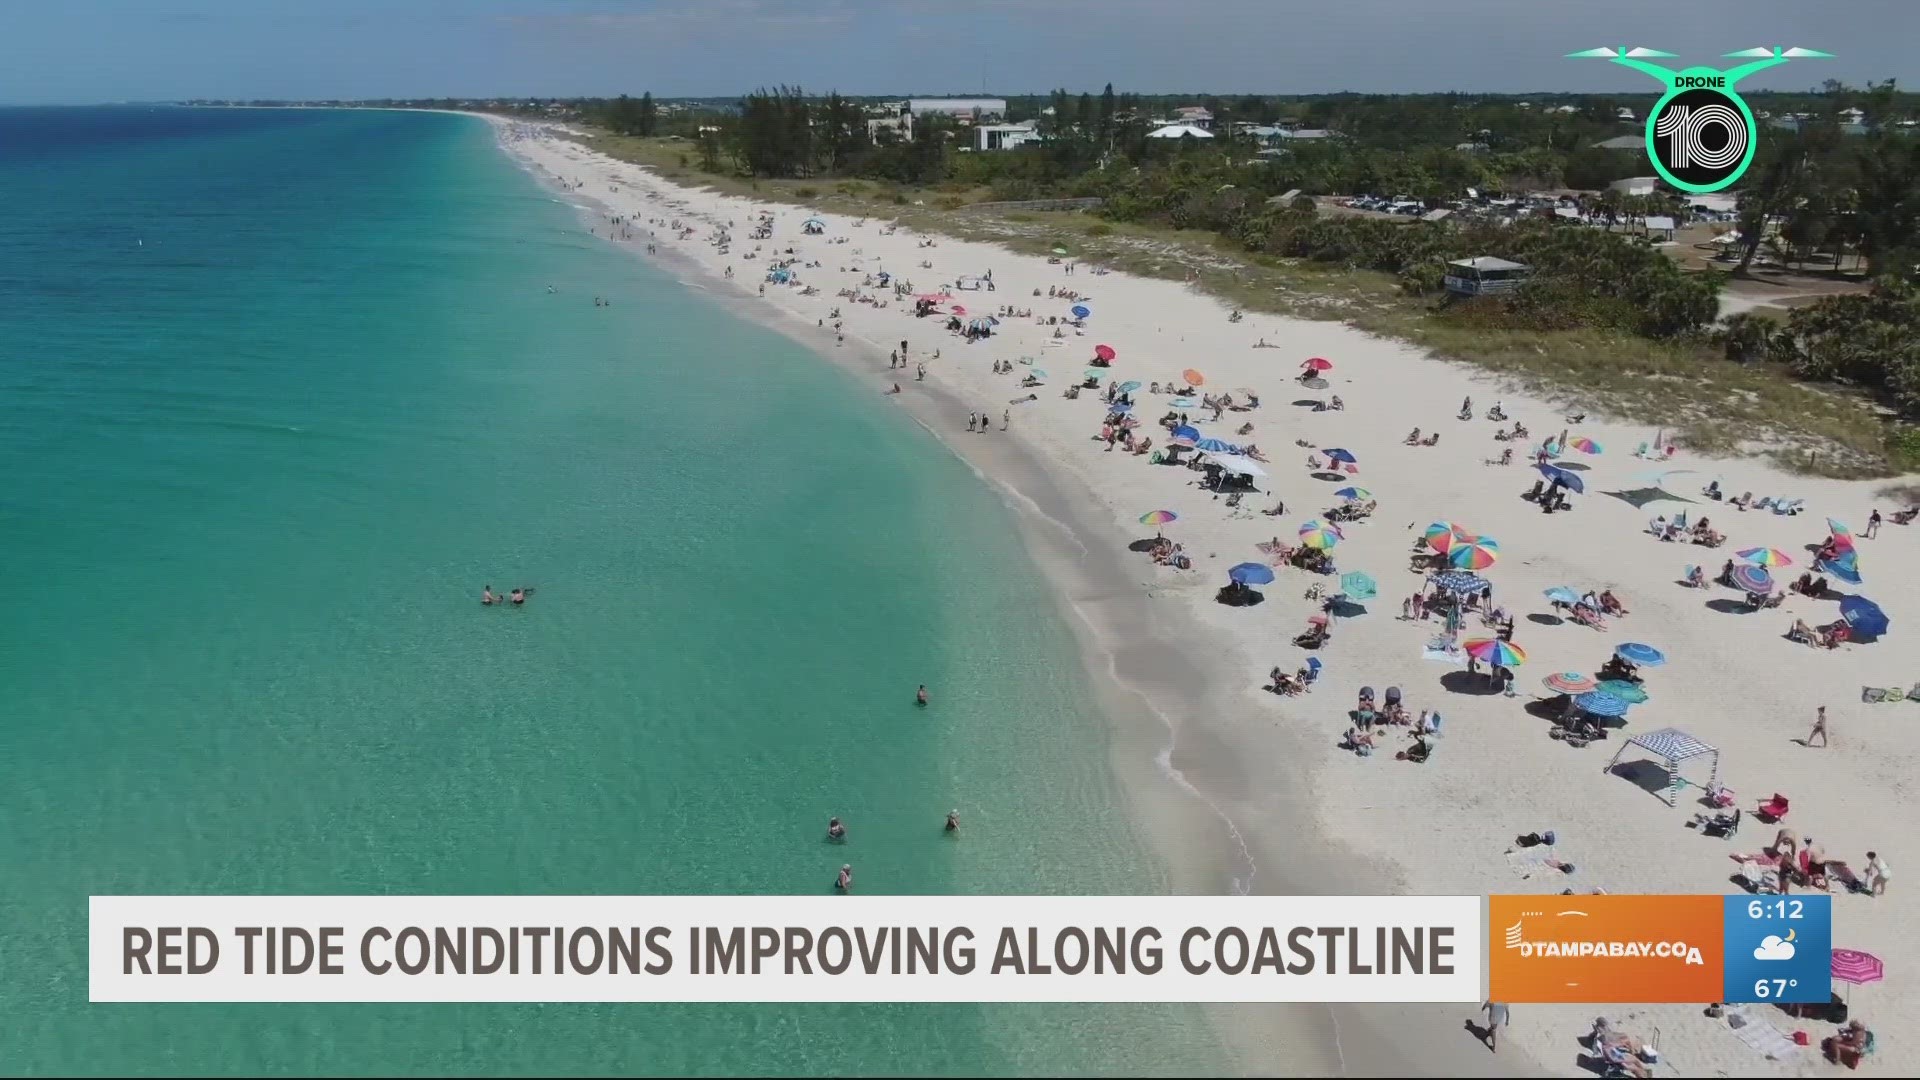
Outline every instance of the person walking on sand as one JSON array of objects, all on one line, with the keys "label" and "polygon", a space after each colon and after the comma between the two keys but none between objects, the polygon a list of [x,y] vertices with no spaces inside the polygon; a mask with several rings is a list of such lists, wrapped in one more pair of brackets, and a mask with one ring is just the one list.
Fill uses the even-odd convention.
[{"label": "person walking on sand", "polygon": [[1879,511],[1875,508],[1871,513],[1864,534],[1864,538],[1874,538],[1878,531],[1882,519]]},{"label": "person walking on sand", "polygon": [[1861,885],[1875,897],[1883,896],[1890,876],[1890,868],[1877,852],[1869,851],[1867,855],[1867,863],[1861,876]]},{"label": "person walking on sand", "polygon": [[1010,408],[1003,410],[1002,426],[1001,431],[1007,431],[1010,425]]},{"label": "person walking on sand", "polygon": [[1804,746],[1810,748],[1814,747],[1814,738],[1818,737],[1820,746],[1824,747],[1828,746],[1829,740],[1828,722],[1826,713],[1826,709],[1824,705],[1817,708],[1816,719],[1815,723],[1807,738],[1803,742]]},{"label": "person walking on sand", "polygon": [[977,414],[970,411],[967,427],[967,432],[972,432],[976,430]]},{"label": "person walking on sand", "polygon": [[1497,1039],[1498,1031],[1509,1023],[1510,1017],[1509,1009],[1506,1004],[1488,1000],[1482,1007],[1487,1016],[1487,1023],[1484,1029],[1483,1040],[1490,1052],[1497,1053]]}]

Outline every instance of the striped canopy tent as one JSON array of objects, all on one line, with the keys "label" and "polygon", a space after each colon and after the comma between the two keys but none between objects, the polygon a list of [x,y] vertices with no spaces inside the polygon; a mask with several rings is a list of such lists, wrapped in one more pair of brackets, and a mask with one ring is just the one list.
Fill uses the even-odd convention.
[{"label": "striped canopy tent", "polygon": [[1668,784],[1663,797],[1670,807],[1677,805],[1678,790],[1685,782],[1681,777],[1681,763],[1700,757],[1710,757],[1710,772],[1706,787],[1710,788],[1717,785],[1719,749],[1677,728],[1668,727],[1630,737],[1607,764],[1605,771],[1612,772],[1628,750],[1636,746],[1664,764],[1668,775]]}]

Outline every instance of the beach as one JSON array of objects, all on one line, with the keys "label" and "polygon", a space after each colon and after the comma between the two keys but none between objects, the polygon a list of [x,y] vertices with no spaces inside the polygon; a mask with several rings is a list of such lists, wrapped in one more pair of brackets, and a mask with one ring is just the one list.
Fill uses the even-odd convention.
[{"label": "beach", "polygon": [[[1606,417],[1605,402],[1531,399],[1410,347],[1334,324],[1232,313],[1179,283],[1100,272],[1066,252],[1055,261],[826,213],[809,236],[806,210],[678,187],[534,126],[492,118],[504,150],[587,206],[595,235],[668,266],[841,364],[877,408],[902,408],[975,468],[1018,513],[1026,543],[1071,617],[1113,728],[1108,755],[1141,830],[1171,867],[1174,891],[1281,893],[1730,893],[1740,867],[1785,828],[1858,874],[1872,849],[1889,868],[1909,858],[1897,841],[1920,817],[1905,800],[1916,754],[1902,739],[1920,704],[1866,701],[1862,689],[1915,685],[1904,623],[1920,602],[1919,527],[1896,525],[1878,482],[1811,481],[1751,459],[1637,456],[1662,433]],[[1470,1008],[1220,1010],[1249,1072],[1585,1072],[1583,1037],[1597,1015],[1659,1047],[1663,1075],[1811,1075],[1832,1071],[1817,1049],[1833,1026],[1756,1008],[1742,1033],[1695,1006],[1520,1006],[1493,1056],[1466,1029]],[[1498,541],[1498,558],[1483,572],[1526,654],[1510,698],[1427,650],[1441,624],[1402,618],[1402,604],[1426,579],[1409,565],[1415,542],[1438,520]],[[1792,561],[1774,571],[1781,588],[1811,566],[1832,518],[1854,537],[1866,595],[1892,616],[1887,636],[1826,649],[1787,640],[1792,623],[1834,624],[1837,602],[1787,591],[1780,607],[1754,611],[1713,579],[1738,550],[1773,547]],[[1250,411],[1187,410],[1202,436],[1257,446],[1267,476],[1235,508],[1188,469],[1158,465],[1100,439],[1109,380],[1135,380],[1139,431],[1168,446],[1161,418],[1188,369]],[[1869,1070],[1913,1067],[1915,923],[1897,885],[1877,897],[1834,888],[1834,944],[1884,959],[1886,980],[1844,991],[1878,1038]],[[1281,564],[1255,607],[1217,603],[1229,566],[1269,560],[1260,542],[1298,543],[1301,524],[1322,518],[1349,485],[1378,505],[1365,520],[1345,523],[1331,554],[1341,572],[1370,574],[1379,596],[1333,619],[1330,641],[1309,653],[1292,643],[1339,581]],[[1647,696],[1608,737],[1580,747],[1551,736],[1544,675],[1595,672],[1623,641],[1654,645],[1666,661],[1641,671]],[[1445,715],[1428,762],[1396,760],[1405,734],[1389,732],[1370,757],[1341,748],[1361,687],[1401,689],[1409,709]],[[1671,806],[1665,768],[1648,760],[1626,774],[1606,768],[1628,738],[1672,726],[1719,751],[1686,764]],[[1528,465],[1544,441],[1584,488],[1568,512],[1548,514],[1522,496],[1542,476]],[[1627,610],[1597,629],[1572,622],[1543,595],[1558,587],[1615,594]],[[1728,839],[1689,827],[1710,785],[1727,788],[1745,823]],[[1157,533],[1140,516],[1161,509],[1178,515],[1163,531],[1191,560],[1190,570],[1159,565],[1135,547]],[[1717,548],[1655,538],[1650,523],[1682,512],[1727,537]],[[1312,655],[1324,664],[1309,694],[1282,697],[1266,690],[1270,668],[1293,672]],[[1739,508],[1703,494],[1716,481],[1724,495],[1802,501],[1796,514]],[[1014,308],[976,342],[944,329],[956,303],[965,321]],[[1764,1024],[1808,1031],[1812,1046],[1756,1049]],[[1101,344],[1115,355],[1097,387],[1067,398]],[[1792,802],[1783,822],[1763,825],[1751,812],[1777,791]],[[1330,360],[1323,387],[1294,382],[1305,360]],[[1515,838],[1553,832],[1552,863]],[[1804,746],[1821,705],[1829,718],[1827,745]],[[914,318],[914,296],[942,294],[937,317]],[[1353,469],[1327,468],[1330,448],[1347,450]],[[880,273],[912,284],[903,296],[877,283]],[[1523,440],[1493,438],[1517,420],[1530,431]],[[1694,565],[1704,567],[1705,588],[1681,584]],[[1063,325],[1076,302],[1090,310],[1082,325]],[[784,282],[767,280],[774,260],[790,262]],[[1492,636],[1473,615],[1462,637]],[[888,367],[904,338],[908,367]],[[1407,445],[1413,428],[1438,444]],[[1889,520],[1868,538],[1873,510]]]}]

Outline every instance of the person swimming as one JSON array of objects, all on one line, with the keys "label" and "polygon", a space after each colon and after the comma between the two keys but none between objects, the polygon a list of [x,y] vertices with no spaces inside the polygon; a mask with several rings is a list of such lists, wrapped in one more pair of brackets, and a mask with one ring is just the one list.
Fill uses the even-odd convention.
[{"label": "person swimming", "polygon": [[526,589],[517,587],[511,591],[509,598],[512,604],[518,606],[524,603],[526,596]]},{"label": "person swimming", "polygon": [[830,840],[844,840],[846,836],[846,829],[838,817],[832,817],[827,828],[827,835]]},{"label": "person swimming", "polygon": [[492,593],[490,585],[483,586],[482,604],[488,606],[499,603],[501,598],[497,595]]},{"label": "person swimming", "polygon": [[923,707],[927,706],[929,701],[928,692],[924,684],[921,684],[918,688],[916,695],[916,702],[918,706]]},{"label": "person swimming", "polygon": [[853,876],[850,864],[843,864],[838,874],[835,884],[836,889],[843,892],[849,891],[853,883]]},{"label": "person swimming", "polygon": [[957,833],[959,830],[959,824],[958,809],[952,809],[946,817],[945,826],[946,833]]}]

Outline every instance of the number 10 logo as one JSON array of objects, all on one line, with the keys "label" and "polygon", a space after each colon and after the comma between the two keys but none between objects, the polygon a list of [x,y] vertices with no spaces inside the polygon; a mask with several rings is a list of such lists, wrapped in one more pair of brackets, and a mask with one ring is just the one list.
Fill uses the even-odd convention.
[{"label": "number 10 logo", "polygon": [[1653,164],[1665,179],[1684,190],[1709,191],[1726,186],[1744,172],[1752,158],[1756,142],[1753,117],[1739,96],[1705,88],[1690,88],[1664,97],[1648,119],[1648,148]]}]

